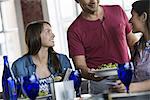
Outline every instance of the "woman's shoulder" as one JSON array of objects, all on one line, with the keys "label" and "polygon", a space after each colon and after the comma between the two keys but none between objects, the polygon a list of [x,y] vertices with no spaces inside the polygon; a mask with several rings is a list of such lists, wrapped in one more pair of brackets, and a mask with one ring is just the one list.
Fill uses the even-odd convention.
[{"label": "woman's shoulder", "polygon": [[59,59],[68,59],[67,55],[61,53],[57,53],[58,60]]},{"label": "woman's shoulder", "polygon": [[62,57],[66,56],[67,57],[66,55],[61,53],[57,53],[58,56],[64,56]]},{"label": "woman's shoulder", "polygon": [[31,58],[31,55],[28,55],[26,54],[24,55],[16,60],[17,61],[13,61],[15,62],[13,63],[11,68],[14,74],[14,75],[16,78],[22,76],[32,75],[35,69],[36,68],[32,66],[33,62]]},{"label": "woman's shoulder", "polygon": [[57,56],[61,64],[61,66],[67,69],[67,68],[71,68],[71,64],[69,58],[68,59],[67,55],[59,53],[57,53]]},{"label": "woman's shoulder", "polygon": [[29,55],[26,54],[24,55],[13,62],[13,65],[21,64],[27,61],[28,59],[29,61]]}]

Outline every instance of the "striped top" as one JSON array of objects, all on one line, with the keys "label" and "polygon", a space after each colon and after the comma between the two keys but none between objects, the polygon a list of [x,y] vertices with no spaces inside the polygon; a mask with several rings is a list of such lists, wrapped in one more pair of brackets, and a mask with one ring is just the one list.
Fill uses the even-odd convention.
[{"label": "striped top", "polygon": [[50,76],[45,78],[40,78],[39,81],[39,85],[40,87],[39,92],[43,92],[47,94],[50,94],[48,93],[52,94],[51,93],[50,84],[53,80]]}]

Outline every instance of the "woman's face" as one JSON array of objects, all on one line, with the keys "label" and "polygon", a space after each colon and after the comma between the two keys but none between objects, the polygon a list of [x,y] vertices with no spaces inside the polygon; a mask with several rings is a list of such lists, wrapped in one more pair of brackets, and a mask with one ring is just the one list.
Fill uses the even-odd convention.
[{"label": "woman's face", "polygon": [[54,39],[55,35],[53,33],[50,25],[45,23],[43,25],[43,29],[41,33],[41,42],[43,47],[53,47],[54,45]]},{"label": "woman's face", "polygon": [[99,0],[79,0],[81,6],[84,12],[91,13],[93,13],[97,11],[98,9],[99,4]]},{"label": "woman's face", "polygon": [[132,28],[133,33],[140,32],[142,32],[142,28],[144,27],[143,22],[141,16],[139,16],[133,9],[131,12],[132,16],[130,20],[129,19],[130,24],[131,22]]}]

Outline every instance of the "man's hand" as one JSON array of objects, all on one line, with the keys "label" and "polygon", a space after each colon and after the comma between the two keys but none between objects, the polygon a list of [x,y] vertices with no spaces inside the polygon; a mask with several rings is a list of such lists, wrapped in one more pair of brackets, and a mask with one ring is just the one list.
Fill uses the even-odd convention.
[{"label": "man's hand", "polygon": [[107,77],[98,77],[94,74],[96,73],[91,72],[91,71],[88,67],[86,63],[86,60],[84,55],[81,55],[73,57],[73,62],[76,68],[81,70],[81,74],[83,78],[90,80],[96,81],[100,81],[106,78]]},{"label": "man's hand", "polygon": [[90,70],[90,69],[86,70],[81,70],[81,74],[83,78],[90,80],[96,81],[100,81],[106,78],[107,78],[107,76],[105,77],[101,77],[94,75],[96,74],[91,71]]}]

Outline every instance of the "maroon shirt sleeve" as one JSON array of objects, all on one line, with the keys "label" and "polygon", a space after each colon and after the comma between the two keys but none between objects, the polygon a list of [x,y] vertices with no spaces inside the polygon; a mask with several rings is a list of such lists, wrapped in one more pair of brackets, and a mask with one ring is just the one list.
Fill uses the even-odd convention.
[{"label": "maroon shirt sleeve", "polygon": [[82,42],[79,35],[74,31],[74,32],[69,30],[71,30],[70,28],[68,31],[67,37],[68,41],[69,55],[71,57],[73,57],[79,55],[84,55],[85,54],[83,44],[82,46]]},{"label": "maroon shirt sleeve", "polygon": [[125,30],[126,34],[130,33],[132,28],[131,27],[131,26],[129,22],[129,20],[126,14],[122,8],[120,7],[122,11],[123,16],[125,21],[126,26]]}]

